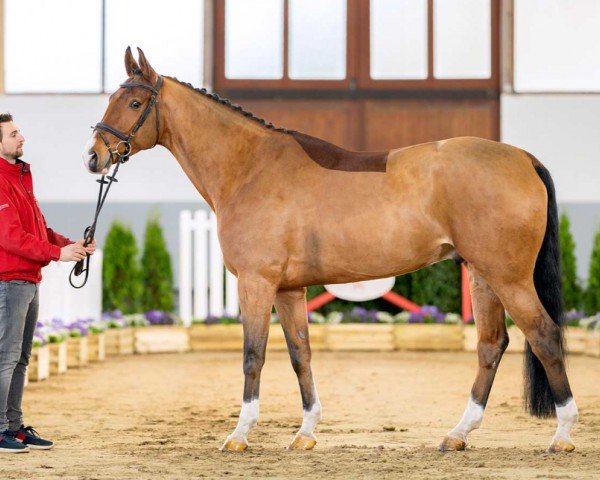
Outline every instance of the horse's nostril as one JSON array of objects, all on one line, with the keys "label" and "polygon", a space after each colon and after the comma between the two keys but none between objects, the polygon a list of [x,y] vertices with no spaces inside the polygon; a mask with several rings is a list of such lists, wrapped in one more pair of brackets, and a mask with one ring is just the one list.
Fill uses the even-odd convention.
[{"label": "horse's nostril", "polygon": [[87,153],[89,153],[89,166],[92,171],[94,171],[96,169],[98,162],[98,157],[95,151],[91,150]]}]

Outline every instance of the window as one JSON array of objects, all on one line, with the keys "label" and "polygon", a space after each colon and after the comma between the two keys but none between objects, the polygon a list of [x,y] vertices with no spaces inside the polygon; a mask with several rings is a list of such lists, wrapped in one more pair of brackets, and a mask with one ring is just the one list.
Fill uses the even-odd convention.
[{"label": "window", "polygon": [[216,0],[215,51],[215,87],[221,91],[242,90],[337,90],[341,91],[423,89],[461,89],[498,90],[499,0],[259,0],[251,2],[243,0]]},{"label": "window", "polygon": [[84,2],[79,0],[4,0],[4,72],[5,92],[10,93],[99,93],[102,89],[102,0],[88,0]]},{"label": "window", "polygon": [[600,32],[598,19],[600,19],[600,2],[592,0],[514,0],[514,89],[519,92],[600,92]]},{"label": "window", "polygon": [[242,88],[298,88],[302,89],[347,87],[354,67],[347,53],[355,48],[356,41],[347,34],[348,24],[353,21],[353,11],[348,7],[357,0],[216,0],[215,82],[219,87]]},{"label": "window", "polygon": [[[104,41],[105,57],[104,88],[106,92],[113,92],[126,78],[123,61],[124,53],[127,46],[138,47],[142,49],[156,71],[199,86],[203,84],[203,35],[204,15],[203,2],[196,0],[169,0],[167,9],[163,0],[105,0],[105,37]],[[134,48],[134,56],[138,55]]]},{"label": "window", "polygon": [[230,79],[279,79],[283,77],[283,0],[255,0],[251,2],[244,0],[228,0],[226,4],[225,21],[225,76]]}]

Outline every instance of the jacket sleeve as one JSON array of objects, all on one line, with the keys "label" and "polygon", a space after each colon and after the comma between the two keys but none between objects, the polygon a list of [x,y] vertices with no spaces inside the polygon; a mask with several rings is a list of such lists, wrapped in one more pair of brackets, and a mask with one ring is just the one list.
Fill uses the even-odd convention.
[{"label": "jacket sleeve", "polygon": [[54,245],[61,247],[71,244],[75,243],[74,241],[57,233],[50,228],[46,226],[46,229],[49,241]]},{"label": "jacket sleeve", "polygon": [[10,253],[42,263],[47,263],[52,260],[58,261],[60,257],[60,247],[49,242],[41,240],[37,238],[23,229],[18,213],[12,201],[6,193],[0,188],[0,246]]}]

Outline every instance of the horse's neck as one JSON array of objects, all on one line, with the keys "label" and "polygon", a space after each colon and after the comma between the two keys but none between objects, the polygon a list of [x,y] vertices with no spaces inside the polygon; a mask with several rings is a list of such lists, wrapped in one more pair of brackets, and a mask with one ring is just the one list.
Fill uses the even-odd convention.
[{"label": "horse's neck", "polygon": [[160,143],[170,150],[194,185],[204,198],[215,211],[232,197],[241,186],[246,183],[253,174],[261,170],[262,155],[256,155],[256,150],[264,146],[265,136],[270,134],[264,128],[210,99],[183,86],[169,81],[167,90],[161,101],[161,116],[164,123]]}]

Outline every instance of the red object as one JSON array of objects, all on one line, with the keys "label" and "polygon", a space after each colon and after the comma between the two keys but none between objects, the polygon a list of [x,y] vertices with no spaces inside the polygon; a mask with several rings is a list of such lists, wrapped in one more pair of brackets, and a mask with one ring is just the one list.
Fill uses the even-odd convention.
[{"label": "red object", "polygon": [[382,297],[391,303],[404,309],[413,312],[417,312],[421,310],[421,306],[418,305],[410,301],[398,294],[392,291],[390,291],[385,294]]},{"label": "red object", "polygon": [[462,314],[463,322],[467,323],[472,317],[472,305],[469,280],[468,276],[468,272],[466,268],[463,263],[461,270],[461,286],[462,308]]},{"label": "red object", "polygon": [[0,280],[4,281],[15,280],[23,280],[37,283],[41,282],[41,268],[53,260],[58,260],[60,256],[60,248],[73,242],[48,228],[33,193],[33,184],[29,164],[19,161],[14,165],[0,157]]},{"label": "red object", "polygon": [[[406,310],[414,312],[420,311],[420,306],[410,301],[394,292],[390,291],[382,296],[386,300]],[[328,303],[336,298],[334,295],[327,291],[307,302],[307,312],[313,311]]]},{"label": "red object", "polygon": [[328,303],[337,297],[327,291],[314,298],[307,303],[307,312],[313,311]]}]

